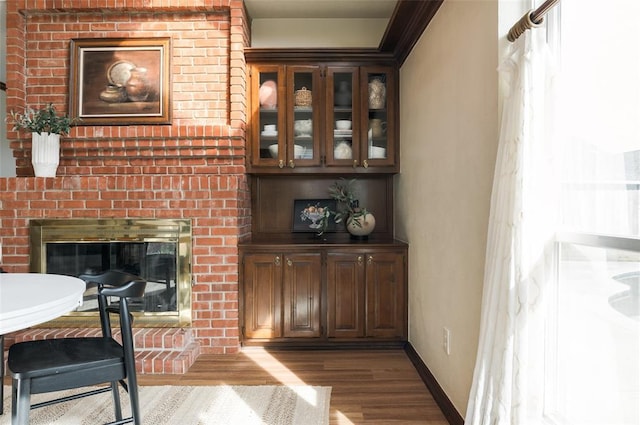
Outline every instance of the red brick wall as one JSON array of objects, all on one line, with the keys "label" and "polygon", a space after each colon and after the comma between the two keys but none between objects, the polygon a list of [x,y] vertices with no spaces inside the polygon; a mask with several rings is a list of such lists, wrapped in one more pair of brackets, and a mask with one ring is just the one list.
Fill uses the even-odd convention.
[{"label": "red brick wall", "polygon": [[7,271],[22,272],[28,270],[28,222],[33,218],[173,217],[193,219],[193,327],[203,352],[225,353],[238,351],[238,269],[237,242],[248,236],[250,229],[249,193],[244,168],[246,114],[244,46],[249,44],[244,4],[238,0],[15,0],[7,3],[7,110],[21,110],[26,105],[37,107],[53,102],[59,111],[67,111],[69,84],[69,42],[75,38],[147,37],[172,37],[172,121],[171,125],[79,126],[61,139],[61,158],[57,178],[35,178],[30,164],[30,135],[7,130],[16,163],[18,178],[0,178],[0,240],[2,244],[2,265]]}]

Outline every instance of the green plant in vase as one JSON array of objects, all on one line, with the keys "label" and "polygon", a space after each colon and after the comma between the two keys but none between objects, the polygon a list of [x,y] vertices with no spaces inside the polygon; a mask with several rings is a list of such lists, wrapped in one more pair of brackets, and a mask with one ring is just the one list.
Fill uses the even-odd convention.
[{"label": "green plant in vase", "polygon": [[9,112],[14,125],[12,130],[17,131],[21,130],[40,134],[45,133],[61,135],[65,135],[69,134],[71,126],[80,120],[76,118],[70,118],[67,114],[61,115],[58,114],[54,105],[50,103],[46,106],[37,110],[30,107],[26,107],[23,113],[18,113],[14,111]]},{"label": "green plant in vase", "polygon": [[37,110],[27,106],[22,114],[11,110],[10,114],[14,125],[13,131],[26,131],[30,132],[32,136],[31,157],[35,175],[37,177],[55,177],[59,162],[60,150],[60,136],[69,134],[71,126],[80,119],[72,118],[65,114],[58,114],[53,104],[50,103],[46,106]]},{"label": "green plant in vase", "polygon": [[329,187],[329,195],[338,202],[338,211],[333,212],[335,222],[338,223],[344,222],[348,231],[356,238],[366,238],[373,230],[375,226],[375,217],[365,208],[360,206],[359,200],[354,188],[356,181],[355,179],[348,180],[341,178]]}]

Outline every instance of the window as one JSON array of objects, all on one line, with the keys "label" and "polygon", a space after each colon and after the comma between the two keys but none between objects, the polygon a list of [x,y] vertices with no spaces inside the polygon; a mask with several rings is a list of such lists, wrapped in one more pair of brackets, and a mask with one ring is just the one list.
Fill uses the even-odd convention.
[{"label": "window", "polygon": [[604,3],[596,0],[564,1],[550,18],[549,37],[557,48],[560,99],[557,116],[563,151],[562,202],[563,232],[558,239],[558,278],[552,299],[552,311],[548,325],[547,363],[545,381],[545,414],[551,423],[571,425],[638,425],[640,420],[640,39],[637,35],[637,17],[640,12],[640,2],[633,0],[619,0]]}]

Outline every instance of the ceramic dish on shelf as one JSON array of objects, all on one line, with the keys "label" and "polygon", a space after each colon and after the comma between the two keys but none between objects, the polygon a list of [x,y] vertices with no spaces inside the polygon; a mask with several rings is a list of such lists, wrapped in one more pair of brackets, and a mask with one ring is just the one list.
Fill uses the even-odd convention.
[{"label": "ceramic dish on shelf", "polygon": [[269,146],[269,151],[272,158],[277,159],[278,157],[278,144],[273,144]]},{"label": "ceramic dish on shelf", "polygon": [[313,125],[311,119],[306,119],[302,120],[294,120],[294,131],[296,136],[310,136],[313,130]]},{"label": "ceramic dish on shelf", "polygon": [[278,136],[278,132],[277,131],[273,132],[262,131],[261,134],[261,136],[268,137],[276,137]]},{"label": "ceramic dish on shelf", "polygon": [[259,92],[259,99],[261,107],[267,109],[275,109],[277,106],[277,85],[275,81],[271,80],[267,80],[260,85]]},{"label": "ceramic dish on shelf", "polygon": [[337,159],[352,159],[353,154],[352,152],[352,148],[345,142],[343,141],[338,143],[334,149],[334,158]]},{"label": "ceramic dish on shelf", "polygon": [[[298,145],[294,145],[294,158],[297,159],[303,159],[305,155],[306,149],[304,146]],[[310,152],[311,154],[311,149]]]},{"label": "ceramic dish on shelf", "polygon": [[382,159],[386,158],[386,149],[381,147],[371,146],[369,148],[369,158],[374,159]]},{"label": "ceramic dish on shelf", "polygon": [[334,136],[351,136],[353,132],[352,130],[341,130],[335,129],[334,132]]}]

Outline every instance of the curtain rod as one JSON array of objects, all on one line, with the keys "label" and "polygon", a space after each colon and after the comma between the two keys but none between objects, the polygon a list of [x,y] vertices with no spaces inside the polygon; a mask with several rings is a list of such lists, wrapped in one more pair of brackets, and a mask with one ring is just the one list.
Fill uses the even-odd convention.
[{"label": "curtain rod", "polygon": [[513,42],[528,29],[540,27],[543,22],[545,14],[558,3],[561,1],[559,0],[547,0],[535,10],[531,10],[524,15],[512,26],[506,38],[511,42]]}]

